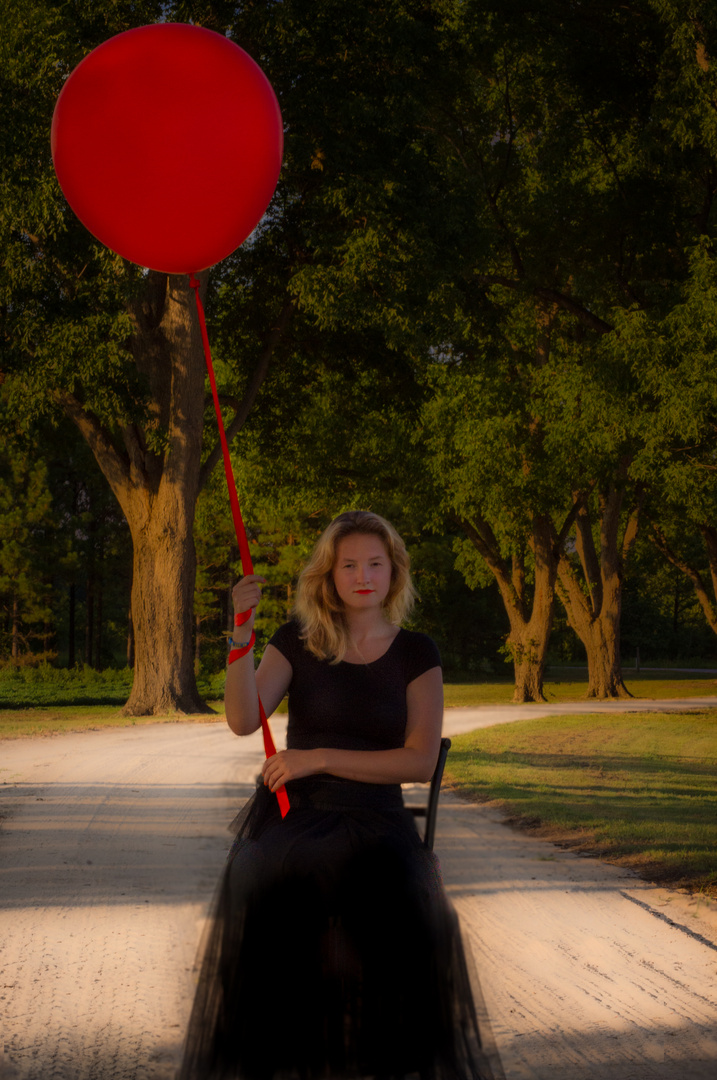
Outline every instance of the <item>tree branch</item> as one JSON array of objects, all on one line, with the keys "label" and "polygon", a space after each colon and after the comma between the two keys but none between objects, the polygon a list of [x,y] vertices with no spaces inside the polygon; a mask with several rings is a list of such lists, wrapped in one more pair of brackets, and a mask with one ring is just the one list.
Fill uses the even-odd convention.
[{"label": "tree branch", "polygon": [[130,470],[141,477],[143,483],[149,485],[150,481],[146,466],[146,446],[142,437],[142,431],[134,424],[121,426],[122,437],[128,454],[130,465]]},{"label": "tree branch", "polygon": [[[709,595],[702,576],[699,571],[673,551],[664,535],[655,522],[650,521],[651,530],[648,536],[651,541],[667,560],[690,579],[704,614],[712,630],[717,634],[717,607]],[[713,590],[717,589],[713,576]]]},{"label": "tree branch", "polygon": [[452,514],[452,519],[462,529],[481,555],[494,575],[511,620],[517,616],[524,622],[528,621],[524,598],[517,590],[514,576],[516,568],[514,563],[510,564],[501,556],[498,542],[489,524],[483,519],[479,517],[472,521]]},{"label": "tree branch", "polygon": [[108,433],[94,414],[86,410],[74,395],[67,391],[55,390],[53,395],[68,417],[73,421],[92,451],[103,473],[110,484],[115,495],[121,504],[125,495],[130,481],[130,461],[118,452]]},{"label": "tree branch", "polygon": [[[224,394],[219,393],[218,396],[220,405],[231,408],[236,412],[241,408],[241,404],[238,398],[232,395]],[[207,394],[205,397],[205,408],[213,407],[213,398],[211,394]]]},{"label": "tree branch", "polygon": [[537,287],[533,293],[540,299],[552,301],[575,316],[587,327],[601,334],[611,333],[615,328],[591,312],[581,304],[570,297],[553,288]]},{"label": "tree branch", "polygon": [[717,529],[713,526],[704,524],[700,528],[706,547],[707,551],[713,590],[716,598],[717,596]]},{"label": "tree branch", "polygon": [[573,492],[573,504],[559,532],[555,537],[554,542],[554,555],[557,560],[571,529],[582,506],[586,505],[587,500],[595,485],[595,479],[590,485],[586,492]]},{"label": "tree branch", "polygon": [[[547,287],[536,287],[533,291],[533,296],[556,305],[576,316],[584,326],[601,334],[606,334],[614,331],[614,327],[587,309],[579,302],[556,289]],[[503,275],[476,275],[476,279],[481,286],[490,286],[496,284],[517,291],[524,287],[523,282]]]},{"label": "tree branch", "polygon": [[640,485],[636,492],[635,504],[629,516],[625,529],[621,551],[621,561],[623,569],[634,546],[637,538],[641,512],[647,493],[647,487],[644,485]]},{"label": "tree branch", "polygon": [[589,513],[587,506],[583,503],[576,516],[576,547],[582,566],[589,594],[592,614],[597,616],[601,610],[603,597],[601,567],[596,553]]}]

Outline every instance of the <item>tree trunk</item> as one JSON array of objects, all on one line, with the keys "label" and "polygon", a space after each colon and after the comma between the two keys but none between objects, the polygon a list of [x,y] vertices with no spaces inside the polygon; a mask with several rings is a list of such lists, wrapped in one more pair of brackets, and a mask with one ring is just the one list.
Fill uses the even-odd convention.
[{"label": "tree trunk", "polygon": [[[121,486],[121,502],[131,530],[134,545],[132,607],[135,644],[135,665],[133,689],[123,712],[129,715],[212,712],[198,694],[193,662],[192,629],[196,565],[193,531],[194,511],[199,490],[204,410],[205,364],[194,300],[187,278],[150,273],[150,294],[132,310],[137,330],[132,343],[138,366],[150,381],[158,426],[167,432],[167,447],[163,454],[152,453],[135,430],[127,429],[124,437],[130,453],[130,478],[140,474],[143,483],[138,491],[131,481]],[[208,277],[203,273],[203,288]]]},{"label": "tree trunk", "polygon": [[461,527],[482,556],[495,576],[510,623],[510,631],[506,643],[514,665],[515,679],[513,702],[544,701],[543,682],[546,658],[554,610],[554,595],[557,572],[557,558],[551,523],[545,515],[534,515],[530,543],[535,565],[532,606],[526,593],[524,560],[515,555],[510,563],[501,556],[497,539],[484,519],[460,520]]},{"label": "tree trunk", "polygon": [[513,702],[545,701],[543,686],[546,659],[554,613],[554,595],[557,570],[557,565],[546,520],[540,516],[533,523],[532,548],[535,562],[533,600],[529,614],[524,603],[520,605],[505,603],[511,627],[507,642],[513,660],[515,681]]},{"label": "tree trunk", "polygon": [[93,663],[94,618],[94,576],[91,571],[87,578],[86,589],[86,612],[85,627],[84,660],[85,664],[91,667]]},{"label": "tree trunk", "polygon": [[13,594],[12,619],[12,634],[11,655],[13,660],[17,660],[19,656],[20,627],[19,601],[16,593]]},{"label": "tree trunk", "polygon": [[135,660],[134,636],[134,632],[132,616],[131,603],[128,612],[127,643],[126,657],[127,667],[133,669]]},{"label": "tree trunk", "polygon": [[194,640],[194,665],[195,675],[198,676],[201,662],[201,647],[202,643],[201,624],[201,619],[199,615],[195,615]]},{"label": "tree trunk", "polygon": [[625,686],[622,676],[619,634],[621,607],[621,589],[604,599],[598,614],[591,611],[571,568],[567,570],[561,559],[559,571],[558,595],[565,607],[569,625],[577,634],[586,649],[588,668],[588,683],[587,698],[616,698],[632,696]]},{"label": "tree trunk", "polygon": [[642,495],[638,496],[636,503],[629,515],[621,543],[619,536],[619,523],[625,495],[624,488],[613,487],[599,496],[600,534],[600,553],[598,557],[593,537],[589,510],[586,505],[581,505],[576,518],[576,549],[580,558],[586,587],[581,586],[576,571],[566,554],[562,551],[558,566],[559,583],[557,593],[565,608],[568,622],[585,646],[588,665],[588,685],[587,698],[616,698],[632,696],[623,683],[620,650],[620,627],[623,575],[623,568],[636,539]]},{"label": "tree trunk", "polygon": [[717,528],[704,523],[699,528],[705,543],[709,563],[710,577],[709,585],[700,570],[674,551],[663,532],[655,522],[651,522],[651,530],[649,537],[658,550],[679,570],[690,579],[704,615],[712,631],[717,634]]},{"label": "tree trunk", "polygon": [[135,655],[133,688],[123,711],[127,715],[160,715],[173,712],[195,713],[212,711],[203,703],[197,691],[194,670],[191,625],[195,575],[195,556],[191,522],[176,489],[170,487],[166,492],[171,505],[155,506],[151,517],[139,532],[133,532],[134,547],[132,601]]},{"label": "tree trunk", "polygon": [[[213,712],[202,701],[197,690],[193,664],[192,623],[196,560],[192,529],[198,491],[221,455],[215,448],[201,465],[206,367],[194,296],[187,275],[168,275],[149,270],[142,293],[128,306],[135,330],[129,342],[138,372],[148,389],[149,417],[143,428],[129,421],[121,427],[122,447],[110,431],[69,392],[56,390],[56,397],[89,444],[127,519],[134,544],[132,598],[135,657],[133,690],[123,712],[128,715],[154,715],[172,712]],[[275,326],[270,328],[255,371],[226,433],[230,439],[240,428],[268,371],[269,361],[291,317],[293,303],[287,300]],[[209,271],[200,274],[204,295]]]},{"label": "tree trunk", "polygon": [[102,650],[103,626],[103,582],[101,574],[96,577],[96,594],[95,617],[94,640],[94,666],[97,671],[103,671]]},{"label": "tree trunk", "polygon": [[192,613],[196,562],[192,531],[194,510],[199,489],[203,428],[205,363],[193,295],[186,276],[171,276],[149,271],[143,293],[130,305],[135,331],[129,343],[139,372],[148,387],[150,418],[144,430],[129,422],[121,430],[124,447],[118,446],[109,431],[70,394],[60,394],[62,405],[88,442],[127,519],[133,542],[133,575],[131,601],[135,654],[133,689],[123,711],[127,715],[156,715],[174,712],[209,712],[197,693],[192,654]]},{"label": "tree trunk", "polygon": [[68,636],[68,669],[74,668],[75,664],[75,633],[76,599],[75,587],[74,583],[70,585],[69,592]]}]

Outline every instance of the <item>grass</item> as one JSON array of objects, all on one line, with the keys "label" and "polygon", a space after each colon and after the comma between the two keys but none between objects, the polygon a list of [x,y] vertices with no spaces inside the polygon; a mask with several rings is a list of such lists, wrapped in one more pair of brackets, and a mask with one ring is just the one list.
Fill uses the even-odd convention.
[{"label": "grass", "polygon": [[[717,696],[717,678],[713,675],[680,675],[676,673],[662,672],[658,673],[642,672],[633,677],[630,671],[622,673],[626,687],[634,697],[666,699],[684,697]],[[469,682],[447,683],[445,687],[445,702],[448,707],[508,703],[512,700],[514,685],[512,678],[493,679],[489,682],[473,683]],[[587,675],[571,669],[551,669],[549,677],[544,684],[544,694],[548,702],[563,702],[585,699],[587,685]]]},{"label": "grass", "polygon": [[56,706],[48,708],[0,709],[0,739],[57,735],[71,732],[92,731],[108,728],[163,723],[191,722],[208,723],[224,721],[224,707],[222,701],[208,701],[208,705],[215,710],[215,714],[179,715],[134,717],[123,716],[117,705]]},{"label": "grass", "polygon": [[694,713],[585,714],[523,721],[453,737],[444,782],[464,798],[491,803],[507,811],[514,823],[560,845],[594,854],[607,861],[635,869],[648,880],[717,896],[717,713],[717,709]]}]

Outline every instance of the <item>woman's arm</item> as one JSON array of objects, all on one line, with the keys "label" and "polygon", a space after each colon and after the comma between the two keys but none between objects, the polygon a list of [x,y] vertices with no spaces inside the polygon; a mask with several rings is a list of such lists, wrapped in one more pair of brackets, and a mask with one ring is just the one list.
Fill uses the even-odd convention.
[{"label": "woman's arm", "polygon": [[[287,691],[292,675],[291,665],[277,649],[268,645],[256,674],[254,668],[254,653],[253,649],[228,666],[225,687],[225,712],[228,725],[236,735],[249,735],[260,727],[258,700],[260,694],[267,716],[271,715]],[[235,640],[249,641],[252,632],[256,607],[260,599],[261,585],[265,579],[257,575],[251,575],[242,579],[233,589],[234,612],[244,612],[251,609],[250,619],[234,631]]]},{"label": "woman's arm", "polygon": [[236,735],[249,735],[261,726],[258,704],[260,696],[267,717],[272,714],[287,692],[292,676],[292,666],[280,651],[271,645],[267,645],[258,669],[254,671],[254,649],[228,666],[225,688],[225,709],[227,724]]},{"label": "woman's arm", "polygon": [[412,681],[407,688],[407,707],[408,711],[405,742],[403,748],[381,751],[355,751],[324,748],[313,750],[283,750],[267,760],[263,767],[264,780],[273,792],[288,780],[319,773],[325,773],[348,779],[371,783],[386,783],[427,782],[434,773],[439,751],[443,712],[443,688],[441,667],[435,667]]}]

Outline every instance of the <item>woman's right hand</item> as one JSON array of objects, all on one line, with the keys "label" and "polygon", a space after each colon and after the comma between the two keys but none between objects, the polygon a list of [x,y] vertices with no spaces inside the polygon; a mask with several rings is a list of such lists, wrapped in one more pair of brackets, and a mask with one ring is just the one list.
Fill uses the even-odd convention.
[{"label": "woman's right hand", "polygon": [[261,598],[261,585],[266,583],[266,579],[258,575],[248,575],[243,578],[233,587],[232,594],[235,615],[251,610],[250,618],[241,625],[241,630],[251,633],[254,624],[255,610]]}]

